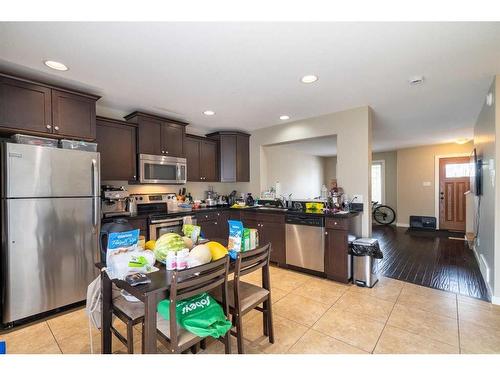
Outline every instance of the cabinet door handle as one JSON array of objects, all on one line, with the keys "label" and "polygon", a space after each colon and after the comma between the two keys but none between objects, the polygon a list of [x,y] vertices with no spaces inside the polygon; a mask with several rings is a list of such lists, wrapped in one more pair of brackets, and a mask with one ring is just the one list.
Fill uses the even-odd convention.
[{"label": "cabinet door handle", "polygon": [[325,236],[329,235],[327,234],[329,233],[325,231]]},{"label": "cabinet door handle", "polygon": [[58,128],[60,127],[56,126],[53,128],[57,131],[60,129]]},{"label": "cabinet door handle", "polygon": [[136,175],[134,175],[133,177],[134,181],[136,179]]},{"label": "cabinet door handle", "polygon": [[216,225],[219,223],[215,222],[215,226]]},{"label": "cabinet door handle", "polygon": [[168,151],[165,151],[165,154],[168,154]]},{"label": "cabinet door handle", "polygon": [[166,152],[163,150],[160,152],[163,154]]},{"label": "cabinet door handle", "polygon": [[53,127],[51,125],[47,124],[46,127],[47,129],[51,129]]}]

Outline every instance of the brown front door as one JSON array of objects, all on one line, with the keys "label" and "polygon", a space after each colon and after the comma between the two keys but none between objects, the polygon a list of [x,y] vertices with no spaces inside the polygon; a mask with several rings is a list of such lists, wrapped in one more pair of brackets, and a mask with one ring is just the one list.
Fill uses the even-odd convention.
[{"label": "brown front door", "polygon": [[465,194],[470,188],[470,183],[468,171],[469,165],[469,157],[451,157],[449,158],[440,158],[439,164],[439,228],[447,230],[465,232],[466,209]]}]

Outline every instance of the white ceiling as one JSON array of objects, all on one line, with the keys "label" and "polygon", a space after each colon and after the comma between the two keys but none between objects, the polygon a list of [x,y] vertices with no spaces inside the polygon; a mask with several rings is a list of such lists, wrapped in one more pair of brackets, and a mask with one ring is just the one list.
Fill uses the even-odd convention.
[{"label": "white ceiling", "polygon": [[[282,123],[278,118],[283,114],[290,115],[292,121],[369,104],[374,110],[373,146],[376,151],[430,143],[438,143],[471,136],[473,124],[482,104],[493,75],[500,72],[500,23],[30,23],[0,23],[0,69],[12,73],[24,74],[100,94],[99,113],[125,114],[138,109],[185,119],[200,131],[226,128],[250,130]],[[46,58],[62,61],[71,69],[66,72],[51,71],[41,63]],[[409,88],[407,78],[419,74],[426,76],[425,85]],[[317,74],[320,80],[309,86],[298,81],[304,74]],[[201,112],[207,109],[216,111],[216,116],[206,117]]]},{"label": "white ceiling", "polygon": [[287,150],[298,152],[304,154],[323,157],[336,156],[337,154],[337,136],[327,136],[323,137],[319,137],[306,139],[298,141],[283,143],[275,145],[267,146],[265,147],[278,147]]}]

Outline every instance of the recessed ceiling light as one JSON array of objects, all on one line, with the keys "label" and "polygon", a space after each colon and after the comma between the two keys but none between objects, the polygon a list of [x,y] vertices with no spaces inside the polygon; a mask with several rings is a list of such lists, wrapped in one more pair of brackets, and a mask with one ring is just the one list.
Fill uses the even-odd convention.
[{"label": "recessed ceiling light", "polygon": [[409,79],[409,84],[412,85],[419,85],[424,83],[424,76],[414,76]]},{"label": "recessed ceiling light", "polygon": [[287,115],[282,115],[278,118],[281,120],[288,120],[291,118]]},{"label": "recessed ceiling light", "polygon": [[454,142],[460,145],[464,144],[470,141],[470,139],[466,138],[460,138],[458,139]]},{"label": "recessed ceiling light", "polygon": [[302,83],[312,83],[318,80],[318,77],[315,75],[306,75],[302,77],[301,80]]},{"label": "recessed ceiling light", "polygon": [[68,67],[64,64],[63,63],[51,60],[45,60],[44,63],[47,66],[53,69],[60,71],[67,71],[68,69]]},{"label": "recessed ceiling light", "polygon": [[215,115],[215,112],[211,110],[207,110],[202,113],[208,116],[212,116]]}]

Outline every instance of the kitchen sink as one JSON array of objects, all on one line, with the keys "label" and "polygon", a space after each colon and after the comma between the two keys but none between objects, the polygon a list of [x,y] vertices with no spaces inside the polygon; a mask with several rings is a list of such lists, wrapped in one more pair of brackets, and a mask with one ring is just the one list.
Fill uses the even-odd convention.
[{"label": "kitchen sink", "polygon": [[255,209],[261,210],[278,211],[283,211],[283,212],[288,210],[287,208],[277,207],[261,206],[262,207],[258,207]]}]

